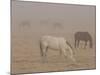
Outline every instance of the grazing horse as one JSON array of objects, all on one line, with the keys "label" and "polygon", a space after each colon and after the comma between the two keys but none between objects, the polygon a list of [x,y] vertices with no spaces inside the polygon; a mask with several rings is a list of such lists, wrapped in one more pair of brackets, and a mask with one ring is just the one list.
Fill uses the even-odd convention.
[{"label": "grazing horse", "polygon": [[92,48],[92,39],[91,35],[87,32],[76,32],[74,38],[75,36],[75,48],[78,47],[79,47],[79,45],[80,41],[84,41],[85,43],[84,48],[86,48],[88,40],[89,42],[90,48]]},{"label": "grazing horse", "polygon": [[45,58],[47,54],[48,48],[51,49],[59,50],[60,52],[61,55],[63,53],[66,58],[67,55],[68,58],[75,62],[75,59],[73,55],[73,51],[71,45],[64,39],[66,38],[60,37],[47,36],[43,36],[42,38],[41,36],[40,43],[40,47],[41,55],[45,61],[46,58]]}]

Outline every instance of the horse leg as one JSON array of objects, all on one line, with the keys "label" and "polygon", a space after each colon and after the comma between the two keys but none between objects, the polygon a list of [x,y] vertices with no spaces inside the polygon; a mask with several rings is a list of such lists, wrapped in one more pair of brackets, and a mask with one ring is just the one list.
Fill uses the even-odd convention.
[{"label": "horse leg", "polygon": [[85,47],[86,49],[87,43],[87,41],[85,41],[84,49]]},{"label": "horse leg", "polygon": [[90,39],[89,42],[90,48],[92,48],[92,39]]},{"label": "horse leg", "polygon": [[76,47],[77,40],[75,38],[75,49]]},{"label": "horse leg", "polygon": [[46,62],[46,58],[47,54],[46,56],[47,50],[48,47],[44,47],[43,50],[43,57],[42,55],[43,59],[42,59],[44,63]]},{"label": "horse leg", "polygon": [[77,41],[77,46],[79,49],[79,45],[80,41],[78,39]]},{"label": "horse leg", "polygon": [[45,54],[45,58],[47,55],[48,47],[46,47]]}]

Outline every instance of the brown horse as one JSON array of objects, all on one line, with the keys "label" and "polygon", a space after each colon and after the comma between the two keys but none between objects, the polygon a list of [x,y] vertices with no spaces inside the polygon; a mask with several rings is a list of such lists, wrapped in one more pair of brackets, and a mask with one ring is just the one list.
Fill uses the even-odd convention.
[{"label": "brown horse", "polygon": [[84,48],[86,48],[88,40],[89,42],[90,48],[92,48],[92,39],[91,35],[87,32],[76,32],[74,36],[75,40],[75,48],[78,47],[79,47],[79,45],[80,41],[84,41],[85,43]]}]

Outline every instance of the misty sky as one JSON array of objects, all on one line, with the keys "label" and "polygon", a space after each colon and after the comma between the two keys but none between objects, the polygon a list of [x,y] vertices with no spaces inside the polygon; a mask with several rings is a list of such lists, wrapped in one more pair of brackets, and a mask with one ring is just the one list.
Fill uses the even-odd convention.
[{"label": "misty sky", "polygon": [[39,27],[40,32],[43,31],[50,31],[52,28],[52,31],[56,31],[55,30],[59,32],[61,31],[62,32],[66,32],[67,29],[69,33],[70,32],[73,31],[71,32],[83,31],[87,31],[91,33],[95,33],[95,6],[90,6],[78,5],[62,4],[45,3],[33,2],[27,2],[13,1],[12,4],[12,28],[15,30],[17,30],[18,27],[25,26],[26,23],[26,27],[29,27],[29,31],[30,30],[34,32],[38,30]]}]

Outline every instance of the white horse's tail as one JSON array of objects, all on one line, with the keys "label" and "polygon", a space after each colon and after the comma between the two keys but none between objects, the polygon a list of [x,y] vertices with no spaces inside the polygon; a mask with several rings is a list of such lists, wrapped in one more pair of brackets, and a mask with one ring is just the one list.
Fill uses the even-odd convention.
[{"label": "white horse's tail", "polygon": [[40,40],[40,53],[42,57],[44,55],[42,47],[42,42]]}]

